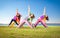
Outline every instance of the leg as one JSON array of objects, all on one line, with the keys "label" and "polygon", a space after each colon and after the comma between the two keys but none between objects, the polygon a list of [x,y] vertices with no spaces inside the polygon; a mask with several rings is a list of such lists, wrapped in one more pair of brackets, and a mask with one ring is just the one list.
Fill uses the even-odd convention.
[{"label": "leg", "polygon": [[46,23],[42,20],[41,22],[46,29],[47,27]]},{"label": "leg", "polygon": [[18,28],[24,26],[22,25],[26,22],[25,21],[24,19],[22,22],[21,20],[20,26],[19,24]]},{"label": "leg", "polygon": [[9,24],[10,26],[13,21],[13,18]]},{"label": "leg", "polygon": [[18,25],[19,25],[16,20],[12,20]]},{"label": "leg", "polygon": [[25,21],[29,26],[29,27],[33,28],[31,23],[26,20]]},{"label": "leg", "polygon": [[36,27],[40,21],[39,19],[35,22],[34,27]]}]

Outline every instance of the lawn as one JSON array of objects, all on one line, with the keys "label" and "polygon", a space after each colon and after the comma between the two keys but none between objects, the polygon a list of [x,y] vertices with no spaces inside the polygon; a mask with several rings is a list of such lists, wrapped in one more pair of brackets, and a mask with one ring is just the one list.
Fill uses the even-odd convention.
[{"label": "lawn", "polygon": [[48,26],[48,28],[44,28],[43,26],[39,26],[33,29],[29,28],[30,27],[25,27],[19,28],[15,27],[11,28],[6,26],[0,26],[0,38],[60,38],[60,26]]}]

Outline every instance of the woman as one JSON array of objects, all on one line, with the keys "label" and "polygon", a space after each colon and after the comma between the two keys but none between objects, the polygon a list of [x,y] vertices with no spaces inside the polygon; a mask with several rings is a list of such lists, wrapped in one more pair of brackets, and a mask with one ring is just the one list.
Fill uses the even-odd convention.
[{"label": "woman", "polygon": [[35,21],[34,27],[36,27],[37,26],[40,21],[44,27],[47,28],[46,21],[47,20],[49,20],[48,17],[49,16],[43,15],[41,17],[40,16],[36,22]]},{"label": "woman", "polygon": [[31,14],[31,15],[22,20],[22,21],[18,27],[22,27],[26,22],[27,24],[30,28],[33,28],[32,23],[29,21],[32,21],[35,16],[33,15],[35,14]]},{"label": "woman", "polygon": [[18,8],[16,11],[16,16],[13,17],[13,18],[9,24],[10,26],[13,21],[18,25],[20,24],[20,20],[21,16],[18,12]]}]

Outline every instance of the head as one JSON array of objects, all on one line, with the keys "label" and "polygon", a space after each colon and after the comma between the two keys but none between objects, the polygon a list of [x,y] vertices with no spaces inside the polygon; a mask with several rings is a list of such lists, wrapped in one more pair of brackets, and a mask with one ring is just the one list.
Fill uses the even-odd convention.
[{"label": "head", "polygon": [[21,14],[17,13],[16,16],[19,16]]},{"label": "head", "polygon": [[35,18],[34,14],[30,14],[30,18]]}]

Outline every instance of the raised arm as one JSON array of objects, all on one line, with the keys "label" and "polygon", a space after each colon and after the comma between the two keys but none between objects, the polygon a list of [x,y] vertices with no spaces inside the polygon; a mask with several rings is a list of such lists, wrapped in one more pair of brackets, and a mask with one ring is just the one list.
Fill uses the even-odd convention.
[{"label": "raised arm", "polygon": [[18,13],[18,9],[16,9],[16,16]]},{"label": "raised arm", "polygon": [[28,6],[28,17],[30,14],[30,6]]}]

